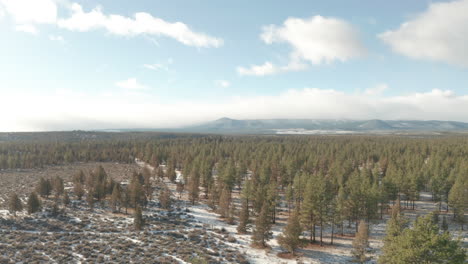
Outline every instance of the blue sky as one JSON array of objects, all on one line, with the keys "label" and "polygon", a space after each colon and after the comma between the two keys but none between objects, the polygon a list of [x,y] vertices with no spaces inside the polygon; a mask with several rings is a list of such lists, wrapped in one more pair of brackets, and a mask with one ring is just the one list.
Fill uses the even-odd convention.
[{"label": "blue sky", "polygon": [[227,115],[234,118],[329,118],[442,119],[468,121],[460,112],[468,102],[468,1],[292,1],[147,1],[11,0],[0,0],[0,92],[7,102],[0,110],[7,111],[13,107],[24,109],[0,118],[0,131],[27,130],[97,129],[115,127],[167,127],[206,121]]}]

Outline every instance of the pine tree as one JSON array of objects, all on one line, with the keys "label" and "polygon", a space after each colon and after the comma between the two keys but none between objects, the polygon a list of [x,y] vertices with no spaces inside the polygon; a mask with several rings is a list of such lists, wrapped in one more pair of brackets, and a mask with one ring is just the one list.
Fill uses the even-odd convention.
[{"label": "pine tree", "polygon": [[442,263],[461,264],[465,263],[466,257],[466,253],[462,246],[460,241],[455,241],[448,232],[440,233],[437,226],[433,223],[431,214],[421,217],[419,217],[412,228],[407,228],[399,235],[389,240],[385,240],[383,253],[379,258],[378,262],[388,264],[413,263]]},{"label": "pine tree", "polygon": [[450,191],[448,200],[449,204],[453,209],[454,215],[454,219],[460,224],[462,231],[465,220],[465,214],[468,210],[468,172],[465,173],[460,173],[456,179],[456,180]]},{"label": "pine tree", "polygon": [[177,182],[176,189],[176,190],[178,194],[178,198],[181,199],[182,194],[185,188],[184,184],[181,182]]},{"label": "pine tree", "polygon": [[236,207],[234,203],[231,203],[228,214],[227,221],[228,224],[233,225],[235,224],[235,220],[236,210],[237,212]]},{"label": "pine tree", "polygon": [[358,263],[365,263],[367,259],[366,255],[367,249],[369,245],[368,238],[368,227],[365,221],[361,220],[359,226],[358,231],[352,244],[353,248],[352,253],[355,259]]},{"label": "pine tree", "polygon": [[10,213],[13,213],[16,218],[16,212],[19,211],[23,210],[23,205],[21,201],[16,193],[12,193],[9,200],[9,209]]},{"label": "pine tree", "polygon": [[198,202],[199,194],[199,177],[198,173],[195,173],[193,172],[190,177],[189,180],[189,184],[188,189],[190,202],[191,202],[193,206],[197,200]]},{"label": "pine tree", "polygon": [[298,212],[295,210],[288,219],[288,220],[287,224],[282,234],[278,238],[278,243],[290,253],[294,255],[296,250],[301,244],[300,236],[302,232],[302,228],[300,224]]},{"label": "pine tree", "polygon": [[121,189],[122,189],[119,183],[118,183],[114,185],[114,186],[111,197],[111,203],[112,209],[115,213],[115,211],[120,212],[121,205],[122,201],[122,196]]},{"label": "pine tree", "polygon": [[80,200],[81,200],[84,194],[85,194],[85,189],[84,191],[83,184],[81,182],[78,182],[74,183],[74,193],[79,201]]},{"label": "pine tree", "polygon": [[142,210],[140,206],[138,206],[135,208],[134,215],[134,226],[135,230],[139,231],[142,230],[144,224],[144,220],[142,214]]},{"label": "pine tree", "polygon": [[228,187],[224,187],[226,188],[223,188],[219,202],[218,214],[219,213],[221,217],[222,218],[227,218],[229,214],[229,210],[231,202],[231,192]]},{"label": "pine tree", "polygon": [[237,232],[240,234],[245,234],[247,231],[247,225],[249,221],[249,210],[247,201],[244,199],[243,198],[242,204],[239,221],[239,224],[237,228]]},{"label": "pine tree", "polygon": [[159,196],[159,201],[161,205],[162,208],[167,210],[171,208],[172,201],[171,198],[171,190],[166,186],[165,185]]},{"label": "pine tree", "polygon": [[129,186],[128,186],[130,193],[130,202],[132,207],[135,208],[139,205],[141,206],[145,204],[146,202],[146,196],[145,196],[143,188],[138,178],[139,177],[134,176],[131,181]]},{"label": "pine tree", "polygon": [[170,166],[167,169],[166,175],[167,173],[167,178],[172,182],[174,183],[175,182],[177,177],[176,172],[174,167]]},{"label": "pine tree", "polygon": [[41,203],[39,199],[39,198],[35,192],[33,192],[29,195],[27,203],[27,208],[28,214],[31,214],[37,212],[41,210]]},{"label": "pine tree", "polygon": [[53,178],[52,183],[52,187],[55,193],[55,198],[58,199],[60,195],[62,195],[64,191],[64,186],[63,179],[58,176],[57,176]]},{"label": "pine tree", "polygon": [[51,183],[49,179],[45,179],[42,177],[41,177],[36,188],[36,192],[43,197],[48,197],[51,193],[52,187]]},{"label": "pine tree", "polygon": [[271,227],[271,221],[269,209],[271,207],[266,203],[264,203],[260,212],[255,221],[255,227],[252,234],[253,245],[257,247],[264,248],[267,246],[266,242],[272,238]]}]

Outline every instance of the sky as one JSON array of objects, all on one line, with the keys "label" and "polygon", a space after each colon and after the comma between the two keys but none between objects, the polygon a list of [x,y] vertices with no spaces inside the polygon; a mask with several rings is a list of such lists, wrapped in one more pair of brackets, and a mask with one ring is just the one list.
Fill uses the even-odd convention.
[{"label": "sky", "polygon": [[131,0],[0,0],[0,131],[45,131],[56,130],[178,127],[227,117],[241,119],[269,118],[450,120],[468,122],[468,0],[447,1],[403,0],[294,1],[266,0],[249,1],[183,0]]}]

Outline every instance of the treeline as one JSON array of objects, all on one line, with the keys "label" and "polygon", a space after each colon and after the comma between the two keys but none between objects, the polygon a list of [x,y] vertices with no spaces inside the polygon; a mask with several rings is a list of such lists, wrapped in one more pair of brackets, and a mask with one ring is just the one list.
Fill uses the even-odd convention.
[{"label": "treeline", "polygon": [[[398,198],[405,208],[412,209],[421,191],[429,191],[442,210],[452,210],[461,227],[465,221],[464,214],[467,208],[466,188],[468,171],[468,137],[461,136],[417,138],[389,136],[199,136],[189,136],[140,140],[104,141],[84,141],[77,143],[0,143],[0,168],[25,168],[74,162],[99,161],[133,162],[136,157],[158,168],[160,164],[165,164],[165,170],[159,169],[157,175],[165,175],[175,183],[177,170],[181,170],[190,200],[194,203],[200,199],[206,199],[209,205],[224,217],[228,217],[237,210],[241,210],[246,217],[263,215],[271,224],[276,221],[278,208],[285,207],[297,211],[301,223],[309,230],[310,240],[323,242],[323,234],[328,226],[332,233],[343,232],[344,225],[354,225],[357,229],[359,221],[380,218]],[[241,203],[233,204],[233,191],[241,193]],[[258,243],[264,245],[266,236],[260,236]]]},{"label": "treeline", "polygon": [[467,208],[466,186],[468,177],[468,137],[421,138],[349,136],[341,137],[328,136],[318,137],[295,137],[210,137],[198,139],[185,139],[150,142],[138,150],[137,156],[156,167],[162,163],[166,164],[169,172],[176,169],[182,171],[190,197],[193,202],[200,198],[208,199],[210,205],[220,211],[223,216],[228,215],[233,190],[240,190],[243,204],[255,215],[261,214],[262,208],[266,206],[270,220],[274,223],[279,205],[284,203],[291,209],[299,210],[301,221],[310,231],[312,241],[316,240],[317,234],[321,239],[326,226],[332,227],[332,233],[337,228],[342,232],[344,224],[353,224],[357,227],[360,220],[369,220],[380,218],[398,198],[406,208],[413,209],[421,191],[430,191],[434,201],[439,202],[440,209],[452,209],[461,225],[465,222],[463,215]]}]

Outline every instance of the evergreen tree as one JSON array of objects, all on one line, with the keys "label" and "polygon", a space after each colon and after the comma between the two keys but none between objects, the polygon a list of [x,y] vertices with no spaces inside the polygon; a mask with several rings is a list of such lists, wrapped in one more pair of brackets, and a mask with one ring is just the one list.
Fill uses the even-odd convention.
[{"label": "evergreen tree", "polygon": [[247,231],[247,225],[249,221],[249,210],[247,201],[244,199],[243,198],[242,203],[241,211],[240,213],[239,224],[237,228],[237,232],[240,234],[245,234]]},{"label": "evergreen tree", "polygon": [[86,195],[86,202],[87,202],[91,212],[92,210],[93,212],[94,206],[95,201],[93,196],[92,194],[92,190],[88,190],[87,194]]},{"label": "evergreen tree", "polygon": [[231,192],[228,187],[226,187],[222,190],[219,202],[218,212],[222,218],[227,218],[229,215],[229,210],[231,203]]},{"label": "evergreen tree", "polygon": [[178,198],[181,199],[182,194],[185,188],[185,185],[181,182],[177,182],[176,189],[176,190],[178,194]]},{"label": "evergreen tree", "polygon": [[301,244],[300,236],[302,232],[302,228],[300,224],[298,212],[299,211],[295,210],[288,219],[287,225],[286,226],[283,232],[278,238],[278,243],[290,253],[294,255],[296,250]]},{"label": "evergreen tree", "polygon": [[10,213],[13,213],[16,218],[16,212],[19,211],[23,210],[23,205],[21,201],[16,193],[12,193],[9,200],[9,209]]},{"label": "evergreen tree", "polygon": [[119,183],[118,183],[114,185],[114,186],[111,197],[111,202],[112,210],[115,211],[120,212],[121,205],[122,201],[122,189]]},{"label": "evergreen tree", "polygon": [[85,193],[85,191],[82,184],[83,183],[77,182],[75,183],[74,184],[74,193],[79,201],[80,200],[81,200],[83,196]]},{"label": "evergreen tree", "polygon": [[163,189],[161,192],[159,197],[159,201],[161,205],[162,208],[167,210],[171,208],[172,201],[171,198],[171,193],[170,189],[166,186],[165,185]]},{"label": "evergreen tree", "polygon": [[259,215],[256,218],[255,223],[255,227],[253,231],[252,236],[253,245],[257,247],[264,248],[267,246],[266,242],[272,238],[271,227],[271,221],[269,209],[271,207],[266,203],[264,203],[261,210]]},{"label": "evergreen tree", "polygon": [[231,225],[234,225],[235,224],[235,220],[236,210],[237,212],[235,204],[232,203],[230,206],[227,219],[227,223]]},{"label": "evergreen tree", "polygon": [[142,210],[140,206],[138,206],[135,208],[134,215],[134,226],[135,230],[139,231],[143,229],[144,221],[142,214]]},{"label": "evergreen tree", "polygon": [[174,167],[170,166],[168,166],[167,169],[166,173],[167,177],[170,181],[174,183],[175,182],[177,177],[176,172]]},{"label": "evergreen tree", "polygon": [[141,206],[145,204],[146,202],[146,197],[142,186],[137,176],[133,176],[129,186],[128,186],[130,197],[130,203],[133,208],[135,208],[139,205]]},{"label": "evergreen tree", "polygon": [[59,196],[63,194],[64,190],[64,186],[63,179],[61,177],[57,176],[53,178],[52,183],[52,187],[55,193],[55,197],[57,200]]},{"label": "evergreen tree", "polygon": [[460,241],[454,241],[448,232],[440,233],[437,226],[433,223],[431,214],[421,217],[419,217],[412,228],[407,228],[399,235],[389,240],[385,240],[383,253],[379,258],[379,263],[391,264],[410,263],[440,263],[463,264],[466,260],[466,253],[461,245]]},{"label": "evergreen tree", "polygon": [[41,203],[39,199],[39,198],[35,192],[33,192],[29,195],[27,203],[27,208],[28,214],[31,214],[37,212],[41,210]]},{"label": "evergreen tree", "polygon": [[48,197],[51,193],[52,187],[51,183],[49,179],[45,179],[42,177],[41,177],[36,188],[36,192],[43,197]]},{"label": "evergreen tree", "polygon": [[367,259],[366,255],[367,249],[369,245],[368,238],[368,227],[365,221],[361,220],[359,226],[358,231],[352,244],[353,248],[352,253],[355,259],[358,263],[365,263]]},{"label": "evergreen tree", "polygon": [[188,188],[190,202],[191,202],[193,206],[197,200],[198,202],[199,196],[199,177],[198,173],[194,172],[193,171],[189,179]]},{"label": "evergreen tree", "polygon": [[448,200],[450,205],[453,209],[454,215],[454,219],[460,224],[462,231],[465,220],[465,214],[468,210],[468,172],[464,173],[459,174],[455,181],[455,182],[450,191]]}]

